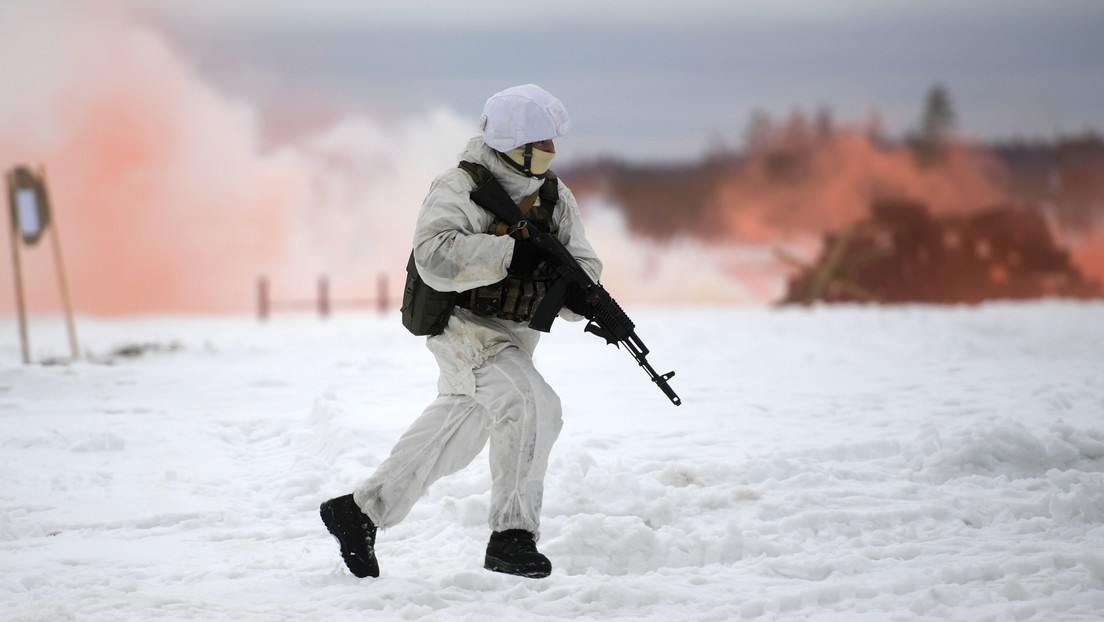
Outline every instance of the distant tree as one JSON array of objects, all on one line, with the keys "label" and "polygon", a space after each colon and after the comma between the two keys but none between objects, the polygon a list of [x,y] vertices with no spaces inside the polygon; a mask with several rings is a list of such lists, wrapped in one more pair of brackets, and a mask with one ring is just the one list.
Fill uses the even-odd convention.
[{"label": "distant tree", "polygon": [[835,130],[831,110],[826,106],[821,106],[817,111],[814,123],[815,125],[815,132],[818,139],[824,140],[832,137]]},{"label": "distant tree", "polygon": [[803,111],[798,109],[791,113],[783,129],[782,144],[782,148],[792,151],[802,151],[807,149],[809,145],[811,136],[810,125]]},{"label": "distant tree", "polygon": [[925,102],[921,121],[920,134],[920,139],[933,145],[941,145],[953,131],[955,126],[955,114],[948,91],[940,84],[935,84],[928,92]]},{"label": "distant tree", "polygon": [[948,90],[940,84],[935,84],[927,93],[918,131],[909,141],[920,164],[927,166],[935,165],[943,160],[948,140],[954,129],[955,123],[955,115]]},{"label": "distant tree", "polygon": [[757,109],[752,112],[746,133],[746,147],[749,152],[762,152],[770,149],[774,140],[775,129],[769,115],[760,109]]}]

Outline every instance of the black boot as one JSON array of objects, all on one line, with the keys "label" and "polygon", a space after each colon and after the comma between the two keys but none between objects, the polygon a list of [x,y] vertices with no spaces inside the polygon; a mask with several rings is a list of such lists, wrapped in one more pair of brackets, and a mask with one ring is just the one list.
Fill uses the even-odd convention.
[{"label": "black boot", "polygon": [[360,510],[351,494],[329,500],[320,505],[320,515],[328,530],[338,541],[345,564],[356,577],[379,577],[379,569],[374,550],[375,537],[377,529],[369,517]]},{"label": "black boot", "polygon": [[485,558],[485,568],[497,572],[532,578],[545,578],[551,573],[551,564],[548,558],[537,551],[534,536],[531,532],[519,529],[495,532],[491,535]]}]

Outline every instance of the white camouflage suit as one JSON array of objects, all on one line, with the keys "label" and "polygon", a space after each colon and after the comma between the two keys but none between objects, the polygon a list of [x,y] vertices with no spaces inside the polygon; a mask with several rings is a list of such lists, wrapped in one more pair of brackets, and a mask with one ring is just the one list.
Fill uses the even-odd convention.
[{"label": "white camouflage suit", "polygon": [[[532,359],[540,334],[525,324],[476,315],[457,306],[443,333],[426,341],[440,368],[438,395],[396,443],[389,458],[354,492],[354,500],[378,527],[387,528],[400,522],[431,483],[468,465],[489,441],[492,490],[489,523],[493,531],[523,529],[538,535],[545,474],[550,452],[562,426],[560,399],[535,368]],[[414,235],[414,259],[424,283],[440,291],[465,291],[505,279],[516,241],[512,237],[486,234],[495,217],[468,197],[476,185],[465,171],[454,167],[434,180],[422,206]],[[558,226],[557,236],[596,282],[602,265],[584,235],[578,206],[570,190],[561,182],[553,218]],[[525,176],[506,165],[481,137],[474,137],[459,158],[485,165],[516,203],[537,191],[544,180]],[[559,316],[571,320],[583,319],[564,308]]]}]

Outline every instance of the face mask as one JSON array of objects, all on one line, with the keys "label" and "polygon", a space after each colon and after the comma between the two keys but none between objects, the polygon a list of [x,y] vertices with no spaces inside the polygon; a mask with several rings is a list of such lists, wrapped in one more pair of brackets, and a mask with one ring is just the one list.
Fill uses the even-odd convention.
[{"label": "face mask", "polygon": [[[531,159],[529,165],[529,171],[534,176],[540,176],[545,174],[549,170],[551,161],[552,161],[556,153],[546,152],[535,148],[531,150]],[[525,162],[525,146],[521,146],[507,152],[505,152],[506,157],[516,164],[518,169],[524,172]]]},{"label": "face mask", "polygon": [[537,149],[533,149],[532,154],[532,159],[530,167],[534,174],[539,175],[544,175],[549,169],[551,163],[556,154]]}]

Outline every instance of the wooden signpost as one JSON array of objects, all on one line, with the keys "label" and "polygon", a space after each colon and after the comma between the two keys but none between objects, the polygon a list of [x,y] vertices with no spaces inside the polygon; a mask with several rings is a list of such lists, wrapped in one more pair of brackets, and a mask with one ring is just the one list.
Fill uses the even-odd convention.
[{"label": "wooden signpost", "polygon": [[49,235],[65,315],[71,353],[74,360],[78,358],[78,346],[67,284],[64,271],[56,220],[52,213],[46,183],[44,169],[40,167],[37,173],[24,166],[17,166],[6,174],[10,212],[12,254],[23,363],[31,363],[25,298],[21,259],[21,246],[31,247],[38,243],[45,233]]}]

